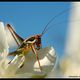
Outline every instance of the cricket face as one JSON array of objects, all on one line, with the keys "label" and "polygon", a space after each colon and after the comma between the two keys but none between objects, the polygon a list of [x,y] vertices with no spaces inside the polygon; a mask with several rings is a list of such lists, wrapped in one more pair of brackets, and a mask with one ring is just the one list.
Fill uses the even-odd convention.
[{"label": "cricket face", "polygon": [[35,36],[36,42],[36,48],[39,50],[41,47],[41,35],[37,35]]}]

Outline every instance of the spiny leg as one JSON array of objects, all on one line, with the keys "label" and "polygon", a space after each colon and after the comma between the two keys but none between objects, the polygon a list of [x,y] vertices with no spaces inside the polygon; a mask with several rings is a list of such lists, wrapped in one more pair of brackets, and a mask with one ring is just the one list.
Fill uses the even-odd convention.
[{"label": "spiny leg", "polygon": [[25,56],[22,54],[18,55],[21,57],[22,57],[20,65],[17,67],[22,68],[24,66]]},{"label": "spiny leg", "polygon": [[[21,62],[18,67],[18,68],[22,68],[24,66],[25,56],[22,54],[18,55],[18,56],[23,58],[21,58]],[[11,60],[8,62],[8,64],[12,64],[10,63],[14,60]]]},{"label": "spiny leg", "polygon": [[33,44],[31,46],[33,53],[37,54],[36,55],[36,58],[38,62],[40,70],[42,71],[42,67],[40,65],[38,54],[36,51],[36,50]]}]

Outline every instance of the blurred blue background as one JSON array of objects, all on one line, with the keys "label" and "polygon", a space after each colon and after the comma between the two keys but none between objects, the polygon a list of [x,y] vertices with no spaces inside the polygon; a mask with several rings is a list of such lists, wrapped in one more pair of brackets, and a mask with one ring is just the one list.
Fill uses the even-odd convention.
[{"label": "blurred blue background", "polygon": [[[9,23],[13,25],[16,30],[17,33],[24,38],[26,38],[33,35],[38,34],[40,34],[43,30],[46,25],[52,18],[54,16],[67,9],[68,11],[58,17],[56,17],[56,19],[51,22],[48,26],[52,27],[50,28],[42,38],[42,41],[43,47],[49,46],[53,46],[55,49],[58,56],[59,57],[61,57],[63,55],[64,51],[66,38],[66,34],[68,26],[69,16],[70,16],[71,2],[0,2],[0,20],[4,22],[4,24],[5,24]],[[57,23],[62,22],[59,24]]]}]

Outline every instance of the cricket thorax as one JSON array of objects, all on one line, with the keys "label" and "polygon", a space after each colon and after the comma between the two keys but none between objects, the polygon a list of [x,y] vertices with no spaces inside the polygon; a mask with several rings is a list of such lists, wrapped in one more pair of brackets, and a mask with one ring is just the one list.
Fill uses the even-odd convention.
[{"label": "cricket thorax", "polygon": [[31,50],[31,46],[29,44],[25,44],[27,45],[23,47],[18,49],[17,52],[20,54],[18,55],[22,54],[25,55],[26,54]]}]

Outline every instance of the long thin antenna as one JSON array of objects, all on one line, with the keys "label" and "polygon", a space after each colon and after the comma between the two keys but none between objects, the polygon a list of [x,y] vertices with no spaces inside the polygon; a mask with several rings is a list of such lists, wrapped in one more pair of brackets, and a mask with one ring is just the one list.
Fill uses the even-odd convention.
[{"label": "long thin antenna", "polygon": [[[61,21],[63,22],[59,22],[52,25],[48,27],[44,33],[45,35],[46,31],[47,31],[52,28],[53,25],[64,24],[65,24],[66,21]],[[70,23],[74,22],[78,22],[79,21],[80,23],[80,19],[76,20],[71,20]]]},{"label": "long thin antenna", "polygon": [[44,29],[41,34],[41,36],[45,33],[48,26],[53,20],[55,20],[56,17],[58,17],[68,11],[70,10],[68,9],[67,9],[63,11],[54,16],[46,25]]}]

